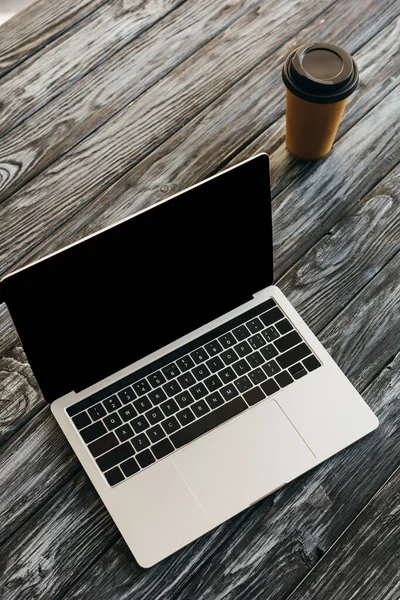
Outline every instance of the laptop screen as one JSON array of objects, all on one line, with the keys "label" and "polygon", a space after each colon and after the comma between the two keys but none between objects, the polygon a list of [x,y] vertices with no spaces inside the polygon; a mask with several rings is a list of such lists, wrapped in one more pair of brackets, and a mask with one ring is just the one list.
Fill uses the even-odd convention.
[{"label": "laptop screen", "polygon": [[269,165],[268,155],[260,155],[211,179],[8,277],[2,281],[1,288],[35,375],[48,402],[73,390],[78,392],[251,299],[254,293],[271,284],[273,279]]}]

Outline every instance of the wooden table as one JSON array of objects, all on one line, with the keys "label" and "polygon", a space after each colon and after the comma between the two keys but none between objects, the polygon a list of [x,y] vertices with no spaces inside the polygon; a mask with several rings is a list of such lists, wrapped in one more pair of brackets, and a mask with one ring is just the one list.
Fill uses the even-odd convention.
[{"label": "wooden table", "polygon": [[[40,0],[0,28],[0,171],[1,273],[6,273],[128,215],[257,152],[266,150],[271,156],[277,282],[381,420],[377,431],[148,571],[138,567],[65,440],[42,397],[5,307],[1,306],[1,523],[0,594],[3,599],[267,600],[374,600],[399,598],[399,388],[399,248],[400,242],[399,179],[399,70],[394,57],[399,48],[399,4],[394,0],[351,2],[347,0]],[[279,70],[286,55],[296,44],[323,39],[343,46],[356,56],[361,75],[359,90],[351,98],[332,153],[319,163],[304,163],[289,156],[284,145],[284,90]]]}]

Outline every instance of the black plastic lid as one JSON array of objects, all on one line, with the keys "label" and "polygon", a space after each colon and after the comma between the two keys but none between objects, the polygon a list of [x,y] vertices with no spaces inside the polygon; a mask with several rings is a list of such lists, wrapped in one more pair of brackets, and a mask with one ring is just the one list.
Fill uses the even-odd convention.
[{"label": "black plastic lid", "polygon": [[302,45],[289,54],[282,69],[282,77],[287,88],[295,95],[305,100],[316,103],[333,103],[348,97],[356,89],[359,79],[357,66],[353,58],[343,49],[333,44],[327,43],[313,43],[315,44]]}]

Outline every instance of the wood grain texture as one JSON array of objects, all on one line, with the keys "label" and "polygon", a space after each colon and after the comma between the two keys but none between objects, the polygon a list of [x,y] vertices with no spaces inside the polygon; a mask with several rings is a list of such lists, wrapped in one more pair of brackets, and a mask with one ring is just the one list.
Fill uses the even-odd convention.
[{"label": "wood grain texture", "polygon": [[0,141],[0,199],[6,198],[55,160],[154,84],[161,78],[231,24],[259,0],[243,0],[234,3],[230,0],[216,3],[210,0],[194,3],[185,3],[167,15],[105,62],[82,78]]},{"label": "wood grain texture", "polygon": [[72,3],[68,0],[38,0],[28,5],[24,11],[18,13],[0,27],[0,77],[10,70],[15,66],[54,39],[61,35],[75,23],[86,17],[106,0],[77,0]]},{"label": "wood grain texture", "polygon": [[313,330],[315,324],[317,331],[326,326],[339,311],[343,309],[359,290],[367,284],[400,249],[400,168],[397,167],[348,213],[325,235],[276,283],[288,297]]},{"label": "wood grain texture", "polygon": [[10,130],[66,88],[132,40],[148,27],[175,7],[184,0],[108,0],[100,5],[98,9],[76,24],[67,34],[57,38],[2,78],[0,89],[0,135]]},{"label": "wood grain texture", "polygon": [[[296,12],[298,6],[296,0],[277,0],[272,4],[264,4],[249,11],[216,38],[118,114],[52,166],[17,193],[2,207],[0,216],[4,225],[4,239],[12,240],[12,253],[9,244],[0,244],[3,271],[12,265],[43,237],[43,231],[47,231],[47,235],[73,215],[94,196],[100,193],[124,171],[147,154],[248,71],[259,60],[266,57],[282,45],[282,41],[298,30],[307,18],[306,14]],[[265,32],[272,19],[277,21],[277,26],[266,39]],[[313,0],[313,4],[308,3],[311,10],[316,9],[317,0]],[[317,3],[320,8],[329,2],[325,0]],[[232,52],[235,52],[235,62],[231,61]],[[281,22],[284,11],[286,22]],[[388,10],[382,12],[389,18]],[[243,94],[239,99],[243,105]]]},{"label": "wood grain texture", "polygon": [[[282,600],[304,576],[370,498],[376,485],[382,485],[398,463],[396,445],[400,439],[394,421],[400,412],[396,400],[400,382],[400,356],[390,369],[386,369],[365,393],[366,398],[381,420],[380,428],[374,433],[250,509],[239,515],[210,534],[150,570],[137,572],[125,544],[120,540],[90,570],[86,572],[65,596],[65,600],[86,600],[95,596],[101,600],[112,597],[117,584],[116,597],[167,600],[174,598],[181,600],[220,599],[255,599]],[[385,473],[381,473],[376,460],[376,452],[389,461],[383,466]],[[102,574],[110,564],[115,577],[112,583]],[[370,474],[370,481],[365,481],[365,472]]]},{"label": "wood grain texture", "polygon": [[[385,434],[380,442],[384,444],[384,450],[375,448],[370,454],[370,459],[372,463],[370,469],[372,472],[374,463],[376,467],[376,473],[370,472],[370,482],[371,486],[377,481],[373,478],[384,476],[387,478],[393,470],[395,466],[392,461],[398,461],[397,450],[397,446],[398,438],[392,439],[393,430],[396,431],[396,417],[395,415],[398,407],[395,402],[391,408],[395,411],[394,415],[391,411],[388,425],[389,429],[385,431]],[[344,343],[343,339],[339,339],[335,337],[333,343],[329,337],[331,331],[341,330],[345,332],[342,324],[347,321],[346,309],[338,315],[338,317],[332,322],[335,323],[335,327],[331,327],[326,330],[328,332],[322,334],[322,340],[331,350],[334,357],[336,353],[341,354],[342,358],[345,362],[347,366],[351,367],[353,377],[356,378],[359,372],[362,375],[358,376],[358,381],[360,389],[363,387],[362,376],[367,377],[364,367],[366,358],[363,353],[363,347],[361,347],[358,353],[354,355],[343,354],[341,347]],[[84,544],[86,548],[85,553],[90,562],[99,551],[99,546],[102,542],[98,540],[96,538],[95,547],[92,546],[92,542],[88,530],[81,528],[80,532],[75,532],[75,535],[79,538],[77,542],[80,546]],[[35,454],[30,449],[32,445],[36,429],[32,428],[30,435],[25,436],[22,433],[24,441],[20,443],[26,445],[25,456],[31,457],[27,462],[27,470],[38,474],[40,471],[39,467],[34,465],[28,466],[31,461],[36,461]],[[376,306],[370,307],[370,315],[375,315],[375,322],[369,315],[365,315],[359,328],[366,327],[368,323],[372,327],[378,327],[379,323],[379,311],[378,309],[381,298],[377,295],[376,300]],[[10,507],[8,514],[12,527],[12,528],[4,530],[4,535],[8,537],[11,533],[15,524],[22,518],[23,507],[20,505],[18,514],[13,513],[13,509],[9,499],[7,499],[7,488],[4,488],[6,493],[6,499],[5,504]],[[253,542],[250,543],[250,539],[247,532],[245,539],[239,536],[239,540],[237,543],[241,547],[240,551],[241,555],[244,552],[243,548],[247,548],[248,555],[246,560],[252,562],[252,549],[254,549]],[[68,464],[64,467],[56,461],[55,467],[60,473],[65,481],[70,477],[63,470],[70,471],[72,476],[75,471],[74,463]],[[47,497],[46,490],[41,498],[39,494],[35,500],[27,500],[27,502],[25,510],[32,512],[35,502],[42,503]],[[9,543],[14,549],[18,544],[25,545],[25,540],[20,536],[19,529],[14,536],[10,537]],[[40,536],[44,524],[36,523],[37,516],[35,511],[31,519],[31,527],[36,531],[36,535]],[[48,460],[51,464],[52,460],[51,458],[52,454],[50,449],[52,446],[56,446],[62,442],[55,443],[51,436],[49,440],[43,440],[49,448],[48,453],[45,448],[42,450],[43,454],[48,454]],[[363,505],[358,503],[365,502],[365,497],[359,491],[353,490],[357,495],[352,504],[354,510],[356,510],[357,506],[361,509]],[[71,555],[69,568],[78,574],[79,569],[85,568],[86,562],[84,564],[79,566],[76,562],[77,558]],[[136,576],[132,575],[133,579],[128,579],[127,584],[129,585],[133,585],[135,590],[137,583],[142,581],[143,575],[143,571],[135,569],[134,574],[138,573],[140,576],[138,581],[136,580]],[[223,526],[221,530],[223,539],[228,539],[227,530],[224,528],[228,527],[232,537],[235,528],[235,524],[232,530],[232,523]],[[379,347],[377,350],[377,355],[381,357],[382,362],[381,365],[383,366],[388,357],[384,347]],[[382,465],[378,466],[376,459],[378,452],[384,452],[385,458],[385,469]],[[247,573],[249,580],[254,578],[256,575],[253,569],[249,569],[249,564],[247,564],[241,577],[245,577],[244,573]],[[249,526],[252,535],[260,534],[260,529],[261,525],[258,521],[254,526],[249,524]],[[397,317],[397,313],[391,312],[391,322],[387,324],[389,328],[393,328],[396,322]],[[63,543],[64,535],[67,537],[72,535],[70,531],[64,533],[59,529],[58,533],[60,538],[59,543]],[[300,578],[306,574],[304,570],[305,565],[301,562],[298,566],[300,570],[296,575]],[[15,584],[15,579],[11,578],[15,587],[14,596],[12,594],[10,598],[17,597],[21,591],[20,587]],[[299,491],[296,483],[293,483],[291,489],[296,489],[296,501],[303,497]],[[377,281],[376,277],[364,288],[363,293],[369,288],[373,289]],[[362,455],[358,459],[363,461],[364,468],[367,468],[367,461],[364,448]],[[282,530],[278,529],[276,532],[276,544],[278,541],[283,534]],[[46,583],[43,579],[42,583],[47,589],[47,585],[61,585],[61,582],[55,583],[57,582]],[[288,540],[286,540],[284,547],[289,554],[292,550],[290,544],[288,546]],[[220,563],[220,559],[216,560],[213,559],[212,563],[214,570]],[[203,550],[208,555],[210,551],[206,540],[206,549],[201,549],[200,553],[202,556]],[[386,296],[385,291],[382,284],[380,284],[380,290],[381,296]],[[19,498],[20,496],[17,486],[13,488],[13,494],[17,494]],[[31,558],[33,564],[39,560],[37,554]],[[125,556],[125,560],[128,560],[129,555],[124,548],[122,555]],[[398,386],[395,385],[393,390],[391,387],[391,393],[398,393]],[[287,527],[284,516],[281,515],[282,521],[282,527]],[[97,584],[90,579],[88,585],[96,587]],[[127,572],[128,568],[126,564],[121,566],[123,571]],[[53,430],[55,435],[62,436],[61,432],[57,430]],[[20,481],[20,485],[27,486],[33,485]],[[341,474],[345,469],[345,465],[340,466]],[[378,438],[369,435],[368,440],[377,439]],[[217,543],[215,540],[220,538],[214,538],[213,545],[214,549]],[[109,557],[104,560],[113,562],[114,559]],[[66,521],[64,526],[70,529],[70,525]],[[293,511],[293,505],[287,508],[288,511]],[[169,560],[181,560],[178,558],[182,555],[180,553],[178,557]],[[192,562],[191,556],[189,553],[188,563]],[[49,573],[45,576],[51,578],[53,574]],[[385,340],[383,340],[381,346],[385,346],[386,344]],[[192,545],[187,551],[188,552],[193,551]],[[5,451],[5,456],[7,456],[8,450],[6,446]],[[386,286],[390,286],[390,282],[385,281]],[[108,520],[108,516],[104,508],[104,514]],[[195,560],[202,562],[201,556]],[[31,566],[27,565],[28,572],[30,572]],[[104,565],[100,564],[99,568],[104,569]],[[129,564],[132,565],[133,563],[131,559],[129,559]],[[379,430],[383,436],[383,431],[380,427]],[[106,539],[103,542],[106,547],[107,543]],[[292,582],[293,587],[298,580]],[[102,580],[101,588],[103,588],[104,580]],[[104,592],[103,594],[110,593],[110,590]],[[218,536],[214,531],[212,536]],[[263,543],[268,543],[263,537]],[[259,539],[255,545],[262,542]],[[286,555],[283,560],[289,560]],[[143,585],[145,588],[148,584],[148,578],[147,583]],[[379,484],[380,486],[383,480],[379,480]],[[267,516],[263,515],[262,519],[264,520]],[[198,548],[199,541],[194,548]],[[0,586],[3,582],[0,577]],[[188,598],[197,596],[188,595]],[[54,552],[57,553],[56,548],[53,548]],[[354,461],[349,461],[352,466]],[[90,527],[90,522],[88,522],[87,527]],[[76,497],[76,501],[80,501],[80,499]],[[68,568],[65,564],[62,568]],[[152,573],[152,570],[145,573]],[[380,403],[380,398],[376,401]],[[376,408],[376,403],[374,406],[374,411]],[[347,495],[351,491],[347,490]],[[54,546],[54,541],[52,540],[51,542]],[[351,488],[350,481],[348,486]],[[97,593],[101,594],[100,589]],[[55,480],[53,480],[53,485],[55,484]],[[346,495],[344,497],[344,502],[346,499]],[[43,519],[45,519],[45,515],[43,514]],[[340,485],[344,482],[341,480]],[[357,444],[354,448],[358,448]],[[315,551],[315,555],[319,554]],[[392,447],[392,442],[395,445]],[[73,502],[72,497],[70,502]],[[25,555],[23,560],[26,560]],[[120,571],[117,568],[117,573]],[[388,268],[386,267],[382,272]],[[119,581],[119,574],[117,578]],[[142,583],[140,585],[142,590]],[[174,576],[176,578],[176,572]],[[90,486],[89,482],[87,485]],[[221,581],[219,583],[221,586]]]},{"label": "wood grain texture", "polygon": [[344,600],[349,600],[360,597],[375,600],[398,600],[400,592],[400,468],[396,471],[351,524],[333,546],[290,597],[290,600],[329,600],[334,597]]},{"label": "wood grain texture", "polygon": [[[39,226],[29,230],[30,240],[23,237],[36,212],[34,207],[25,225],[21,220],[9,235],[17,241],[14,256],[5,248],[4,264],[10,264],[15,256],[20,256],[31,242],[38,247],[13,266],[20,266],[129,215],[150,204],[201,180],[226,164],[226,158],[245,140],[250,140],[261,127],[265,127],[281,115],[284,109],[281,75],[281,63],[295,42],[291,41],[278,50],[276,54],[261,64],[205,110],[131,170],[104,194],[89,204],[64,226],[57,227],[56,233],[40,244],[43,233]],[[325,19],[315,18],[301,34],[307,39],[328,37],[334,22],[336,29],[336,41],[344,43],[352,33],[358,33],[358,43],[370,38],[375,31],[375,23],[370,18],[365,5],[349,10],[349,2],[338,2],[324,13]],[[29,190],[24,194],[15,194],[15,201],[3,212],[5,224],[10,218],[12,209],[20,213],[17,206],[21,198],[24,204],[29,201]],[[389,83],[387,93],[391,90],[395,79],[392,62],[388,61],[385,81]],[[282,164],[281,176],[284,180],[287,166],[287,153],[286,149],[272,165]],[[376,84],[381,88],[380,76],[378,71],[371,83],[371,95],[369,87],[362,92],[373,98]],[[39,177],[34,195],[39,200],[38,210],[47,202],[43,195],[39,198]],[[305,167],[304,179],[312,166],[297,161],[296,173]],[[263,144],[253,149],[271,151],[274,147]],[[394,7],[390,4],[387,9],[388,19]],[[359,31],[360,19],[363,21],[363,35]],[[362,172],[363,182],[367,180],[368,173]],[[276,178],[273,170],[273,190],[276,186]],[[365,113],[357,112],[356,118],[360,119]],[[49,213],[49,223],[56,217]],[[45,210],[52,212],[52,207],[43,206]],[[64,197],[68,195],[68,190],[63,190]],[[367,102],[365,107],[368,111],[371,107]],[[377,122],[375,127],[380,127],[383,123]],[[78,198],[76,194],[73,209]],[[80,198],[87,192],[82,191]]]}]

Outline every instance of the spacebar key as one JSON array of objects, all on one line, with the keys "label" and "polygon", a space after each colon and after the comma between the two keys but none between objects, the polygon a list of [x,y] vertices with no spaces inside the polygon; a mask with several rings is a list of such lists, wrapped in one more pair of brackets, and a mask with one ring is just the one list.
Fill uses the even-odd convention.
[{"label": "spacebar key", "polygon": [[176,448],[180,448],[202,435],[206,433],[230,419],[246,409],[247,405],[242,397],[238,397],[235,399],[230,401],[226,404],[208,414],[200,419],[181,429],[170,436],[170,439]]}]

